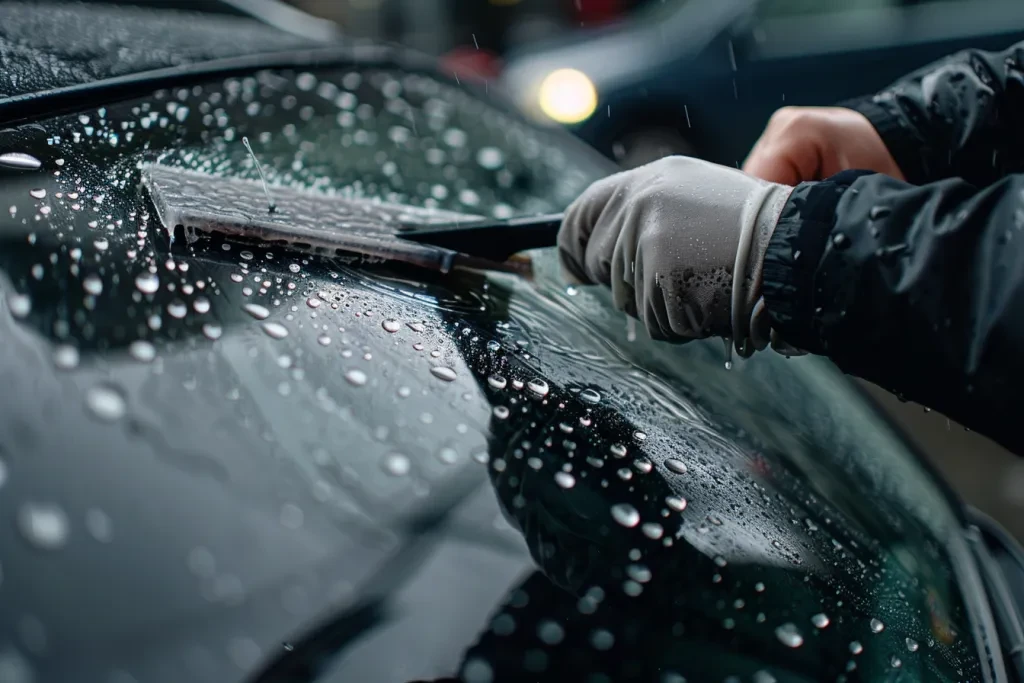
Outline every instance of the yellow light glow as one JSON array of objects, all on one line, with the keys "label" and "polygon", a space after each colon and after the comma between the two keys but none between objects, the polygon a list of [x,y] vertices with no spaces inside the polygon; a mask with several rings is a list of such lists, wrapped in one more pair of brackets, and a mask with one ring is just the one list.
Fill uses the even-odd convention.
[{"label": "yellow light glow", "polygon": [[593,83],[585,74],[577,70],[565,68],[551,72],[542,82],[538,95],[540,108],[546,115],[555,121],[565,124],[574,124],[585,120],[594,113],[598,102],[597,92]]}]

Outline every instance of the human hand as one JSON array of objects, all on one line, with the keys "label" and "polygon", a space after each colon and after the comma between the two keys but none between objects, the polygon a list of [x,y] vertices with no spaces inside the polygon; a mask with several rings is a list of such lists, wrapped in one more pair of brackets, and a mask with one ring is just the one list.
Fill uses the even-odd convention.
[{"label": "human hand", "polygon": [[785,107],[775,112],[743,165],[743,171],[768,181],[792,185],[807,181],[820,180],[849,169],[870,170],[903,180],[904,176],[876,130],[866,117],[854,110],[841,107]]},{"label": "human hand", "polygon": [[748,340],[758,349],[768,344],[767,331],[750,317],[760,297],[761,264],[769,240],[792,188],[754,178],[737,170],[688,157],[675,156],[596,181],[568,209],[557,241],[563,269],[578,282],[610,286],[615,307],[642,321],[654,339],[681,341],[715,335],[733,339],[739,353],[749,353]]}]

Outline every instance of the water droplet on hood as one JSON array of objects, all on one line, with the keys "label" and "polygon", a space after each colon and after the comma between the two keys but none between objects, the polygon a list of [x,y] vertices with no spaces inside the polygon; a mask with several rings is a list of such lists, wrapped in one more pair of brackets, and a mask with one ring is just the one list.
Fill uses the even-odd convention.
[{"label": "water droplet on hood", "polygon": [[69,345],[60,345],[55,348],[53,352],[53,360],[56,367],[62,370],[70,370],[78,367],[80,356],[79,352],[76,347]]},{"label": "water droplet on hood", "polygon": [[58,505],[50,503],[26,503],[18,510],[18,526],[24,538],[37,548],[45,550],[55,550],[64,546],[67,541],[70,531],[70,526],[66,513]]},{"label": "water droplet on hood", "polygon": [[882,632],[885,628],[884,623],[880,620],[876,618],[872,618],[870,621],[870,628],[873,633],[878,633]]},{"label": "water droplet on hood", "polygon": [[362,386],[366,384],[368,380],[367,375],[362,371],[357,369],[353,369],[346,372],[345,377],[349,383],[355,386]]},{"label": "water droplet on hood", "polygon": [[531,380],[527,383],[527,387],[530,392],[538,397],[545,397],[549,392],[549,385],[542,379],[536,378]]},{"label": "water droplet on hood", "polygon": [[243,310],[258,320],[264,320],[270,316],[270,310],[261,305],[253,303],[248,303],[243,306]]},{"label": "water droplet on hood", "polygon": [[564,489],[570,489],[574,487],[576,483],[575,477],[570,473],[560,470],[555,473],[554,478],[557,485]]},{"label": "water droplet on hood", "polygon": [[642,524],[642,532],[650,539],[657,540],[663,537],[664,530],[661,524],[654,522],[651,522]]},{"label": "water droplet on hood", "polygon": [[790,623],[786,623],[776,628],[775,631],[776,636],[781,643],[790,648],[798,648],[803,644],[804,640],[802,635],[794,624]]},{"label": "water droplet on hood", "polygon": [[288,336],[289,333],[287,328],[282,324],[275,322],[264,322],[261,327],[267,335],[275,339],[283,339]]},{"label": "water droplet on hood", "polygon": [[106,513],[98,509],[91,509],[86,512],[85,519],[85,525],[90,534],[98,541],[102,543],[109,543],[113,536],[112,521]]},{"label": "water droplet on hood", "polygon": [[384,330],[390,333],[395,333],[399,331],[401,327],[400,322],[393,320],[386,320],[382,322],[382,326]]},{"label": "water droplet on hood", "polygon": [[32,304],[31,300],[27,295],[21,294],[13,293],[8,296],[7,301],[8,306],[13,316],[20,319],[25,317],[31,312]]},{"label": "water droplet on hood", "polygon": [[582,401],[589,404],[596,404],[600,402],[602,397],[599,392],[591,388],[586,388],[580,392],[579,396]]},{"label": "water droplet on hood", "polygon": [[823,629],[829,626],[830,622],[829,618],[826,614],[822,613],[818,613],[811,617],[811,621],[814,626],[819,629]]},{"label": "water droplet on hood", "polygon": [[487,379],[488,385],[493,388],[499,390],[504,389],[507,385],[507,380],[503,376],[499,375],[490,375]]},{"label": "water droplet on hood", "polygon": [[627,503],[614,504],[611,508],[611,514],[614,520],[623,526],[629,528],[637,526],[640,521],[640,517],[638,511],[631,505]]},{"label": "water droplet on hood", "polygon": [[395,476],[403,476],[409,473],[411,469],[411,461],[406,455],[394,453],[387,456],[384,463],[384,467],[387,472]]},{"label": "water droplet on hood", "polygon": [[674,458],[670,458],[665,461],[666,468],[677,474],[686,474],[688,470],[687,466],[680,460]]},{"label": "water droplet on hood", "polygon": [[684,498],[676,496],[668,496],[665,500],[669,508],[678,512],[684,511],[688,503]]},{"label": "water droplet on hood", "polygon": [[854,655],[858,655],[862,653],[864,649],[862,644],[858,641],[852,641],[849,645],[850,652]]},{"label": "water droplet on hood", "polygon": [[24,153],[5,153],[0,155],[0,166],[13,169],[22,170],[35,170],[41,167],[41,161],[35,157]]},{"label": "water droplet on hood", "polygon": [[90,274],[83,279],[83,288],[88,294],[96,296],[100,295],[103,290],[103,281],[97,274]]},{"label": "water droplet on hood", "polygon": [[154,360],[156,356],[156,350],[154,346],[151,342],[144,340],[136,340],[129,345],[129,353],[135,360],[148,363]]},{"label": "water droplet on hood", "polygon": [[202,332],[206,338],[212,341],[219,339],[222,336],[223,330],[219,324],[207,323],[202,326]]},{"label": "water droplet on hood", "polygon": [[906,638],[905,640],[908,651],[912,652],[916,652],[919,648],[919,644],[914,640],[910,638]]},{"label": "water droplet on hood", "polygon": [[433,366],[430,371],[437,378],[447,382],[453,382],[457,377],[456,372],[452,369],[445,366]]},{"label": "water droplet on hood", "polygon": [[44,199],[47,194],[46,190],[42,188],[36,188],[29,191],[30,196],[36,199]]},{"label": "water droplet on hood", "polygon": [[135,283],[136,288],[141,292],[145,294],[152,294],[157,292],[159,288],[159,278],[155,273],[147,272],[136,276]]},{"label": "water droplet on hood", "polygon": [[86,405],[95,416],[101,420],[111,422],[118,420],[123,417],[126,411],[126,403],[124,398],[117,388],[102,384],[91,387],[86,393]]}]

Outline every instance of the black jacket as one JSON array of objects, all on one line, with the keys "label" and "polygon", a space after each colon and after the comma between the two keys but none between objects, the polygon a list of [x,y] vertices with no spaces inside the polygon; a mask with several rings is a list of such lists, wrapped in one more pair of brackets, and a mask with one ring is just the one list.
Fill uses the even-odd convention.
[{"label": "black jacket", "polygon": [[788,343],[829,357],[846,372],[870,380],[905,398],[930,406],[1024,456],[1024,213],[1024,46],[1023,42],[1002,53],[965,51],[911,74],[875,96],[847,104],[871,120],[909,182],[860,171],[846,171],[824,181],[798,185],[787,205],[765,256],[764,295],[774,323]]}]

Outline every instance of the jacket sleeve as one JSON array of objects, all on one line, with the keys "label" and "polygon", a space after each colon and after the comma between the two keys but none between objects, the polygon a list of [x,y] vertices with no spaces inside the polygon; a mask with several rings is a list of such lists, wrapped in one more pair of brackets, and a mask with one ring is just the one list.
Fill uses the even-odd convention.
[{"label": "jacket sleeve", "polygon": [[1024,49],[1024,41],[1000,53],[972,50],[960,52],[910,74],[876,95],[843,103],[865,115],[875,127],[909,183],[922,184],[952,177],[961,177],[977,185],[987,185],[1009,174],[1024,171]]},{"label": "jacket sleeve", "polygon": [[1010,175],[982,189],[958,178],[917,186],[863,171],[846,171],[825,181],[799,185],[788,202],[766,252],[762,289],[774,327],[789,344],[829,357],[845,372],[867,379],[903,397],[932,407],[1024,456],[1024,432],[1019,423],[1024,400],[1024,175]]}]

